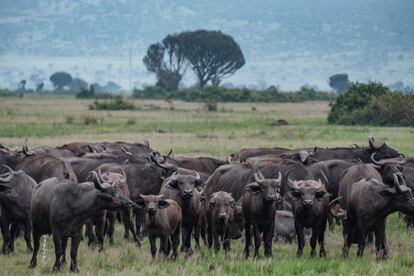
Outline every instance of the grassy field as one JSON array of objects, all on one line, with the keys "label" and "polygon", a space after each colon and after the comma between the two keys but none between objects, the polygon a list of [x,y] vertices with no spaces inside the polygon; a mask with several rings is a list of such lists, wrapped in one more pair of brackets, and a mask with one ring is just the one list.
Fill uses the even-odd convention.
[{"label": "grassy field", "polygon": [[[378,140],[386,140],[389,145],[410,156],[414,156],[414,128],[384,128],[359,126],[351,127],[327,125],[326,118],[329,108],[327,103],[257,104],[219,104],[219,112],[206,112],[201,104],[177,102],[170,104],[159,101],[135,101],[137,111],[90,111],[87,106],[93,101],[65,98],[47,99],[43,98],[0,98],[0,143],[13,148],[22,144],[27,137],[29,147],[44,145],[55,146],[74,141],[114,141],[141,142],[145,139],[149,140],[151,147],[167,153],[171,147],[176,155],[206,155],[224,159],[231,153],[245,147],[277,146],[293,148],[317,146],[321,147],[348,146],[352,144],[367,145],[367,135],[372,135]],[[111,274],[127,275],[136,274],[162,274],[181,273],[186,275],[205,274],[240,274],[245,275],[268,274],[336,274],[340,275],[383,274],[413,274],[414,267],[414,233],[406,230],[402,219],[395,214],[389,218],[387,231],[390,256],[389,260],[377,262],[370,249],[366,248],[366,255],[360,259],[356,259],[356,246],[352,247],[350,259],[344,260],[340,257],[342,244],[340,228],[326,234],[327,259],[310,259],[308,246],[302,258],[295,258],[296,245],[274,243],[274,257],[270,260],[265,259],[245,261],[242,257],[242,242],[237,240],[232,243],[232,254],[226,259],[223,254],[216,255],[203,247],[187,259],[181,256],[175,261],[158,260],[152,263],[147,240],[140,249],[122,238],[121,229],[118,225],[115,245],[110,248],[107,244],[105,253],[91,252],[83,242],[79,251],[79,268],[82,275]],[[0,255],[0,275],[50,274],[54,259],[53,243],[50,236],[46,243],[46,250],[40,249],[38,267],[34,270],[28,270],[30,255],[25,252],[24,242],[18,239],[16,252],[8,256]],[[279,126],[275,123],[280,119],[288,120],[289,126]],[[63,271],[66,275],[70,267],[66,266]]]}]

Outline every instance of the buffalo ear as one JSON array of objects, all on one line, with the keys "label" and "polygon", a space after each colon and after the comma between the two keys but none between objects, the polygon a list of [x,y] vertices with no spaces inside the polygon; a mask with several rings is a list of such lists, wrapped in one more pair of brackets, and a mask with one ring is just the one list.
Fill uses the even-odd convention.
[{"label": "buffalo ear", "polygon": [[137,207],[137,208],[141,209],[144,209],[145,207],[145,200],[141,198],[140,198],[136,200],[135,203]]},{"label": "buffalo ear", "polygon": [[161,209],[168,208],[166,207],[170,206],[170,203],[167,201],[163,199],[162,199],[160,200],[159,200],[158,204],[158,208]]},{"label": "buffalo ear", "polygon": [[261,186],[255,182],[253,183],[248,184],[245,188],[246,191],[252,194],[256,194],[260,192],[261,190]]},{"label": "buffalo ear", "polygon": [[200,179],[201,180],[196,180],[195,183],[195,188],[200,192],[203,190],[205,185],[204,181]]},{"label": "buffalo ear", "polygon": [[396,194],[396,190],[394,189],[386,188],[388,189],[385,189],[378,192],[384,197],[388,197],[389,198],[395,195]]},{"label": "buffalo ear", "polygon": [[301,197],[299,196],[301,195],[299,190],[294,189],[293,188],[290,192],[293,197],[297,198]]},{"label": "buffalo ear", "polygon": [[169,181],[168,181],[166,185],[165,186],[165,187],[173,189],[178,189],[178,181],[176,180],[171,180]]}]

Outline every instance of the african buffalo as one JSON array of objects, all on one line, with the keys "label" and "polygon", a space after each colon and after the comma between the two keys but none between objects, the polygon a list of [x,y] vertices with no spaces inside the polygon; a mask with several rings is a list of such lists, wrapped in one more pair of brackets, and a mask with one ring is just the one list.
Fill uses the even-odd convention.
[{"label": "african buffalo", "polygon": [[191,243],[191,237],[193,230],[197,225],[199,212],[198,214],[197,209],[198,203],[201,199],[201,194],[204,184],[199,175],[195,176],[189,175],[182,175],[176,172],[165,180],[160,191],[160,195],[163,195],[165,199],[171,199],[177,202],[180,206],[182,210],[182,215],[183,219],[182,224],[182,250],[187,254],[192,254]]},{"label": "african buffalo", "polygon": [[[388,253],[388,248],[386,244],[386,217],[393,212],[399,211],[408,214],[414,214],[414,199],[410,188],[406,186],[404,179],[401,173],[396,173],[394,176],[394,189],[375,178],[365,178],[357,182],[351,183],[347,183],[347,189],[340,190],[339,196],[343,197],[342,201],[338,198],[330,203],[330,213],[335,217],[341,219],[346,219],[347,223],[343,223],[344,242],[343,253],[343,257],[348,257],[349,249],[353,242],[358,242],[358,247],[357,256],[362,257],[366,242],[366,234],[373,230],[375,234],[375,244],[377,259],[382,259],[387,257]],[[339,210],[332,210],[332,208],[338,201],[342,208]]]},{"label": "african buffalo", "polygon": [[141,195],[142,200],[137,201],[138,207],[144,209],[146,214],[146,220],[145,218],[147,232],[151,248],[151,254],[154,259],[156,256],[156,238],[160,238],[160,251],[167,257],[169,254],[171,246],[172,248],[172,258],[176,258],[177,254],[177,249],[179,244],[182,215],[181,207],[174,200],[168,199],[163,199],[163,195]]},{"label": "african buffalo", "polygon": [[329,199],[331,194],[327,192],[325,185],[320,181],[310,180],[298,181],[294,181],[288,178],[288,183],[292,197],[291,203],[295,221],[295,227],[298,243],[297,256],[302,256],[304,244],[304,228],[312,228],[312,235],[310,240],[311,252],[311,257],[316,256],[316,242],[319,242],[319,254],[321,258],[326,256],[324,245],[324,237],[326,226],[328,211]]},{"label": "african buffalo", "polygon": [[56,260],[53,269],[54,271],[58,271],[65,262],[65,254],[68,238],[71,237],[71,263],[70,270],[74,272],[78,272],[76,258],[79,244],[81,240],[81,230],[84,223],[93,215],[103,210],[117,210],[121,208],[131,207],[133,203],[111,185],[102,181],[96,173],[92,172],[94,175],[93,180],[93,184],[87,183],[76,185],[70,180],[54,177],[46,180],[36,185],[33,192],[30,209],[32,218],[34,249],[32,258],[30,263],[30,267],[35,267],[37,263],[37,255],[40,244],[40,237],[45,234],[52,234],[55,247]]},{"label": "african buffalo", "polygon": [[168,162],[172,163],[175,161],[175,162],[177,166],[186,169],[195,171],[209,175],[210,175],[219,167],[223,165],[228,164],[228,162],[208,157],[172,157],[174,158],[169,158],[173,160]]},{"label": "african buffalo", "polygon": [[263,238],[265,250],[265,257],[272,257],[272,250],[273,232],[275,220],[274,220],[276,212],[276,202],[281,199],[281,198],[277,191],[282,180],[282,176],[280,172],[277,179],[265,179],[259,169],[255,171],[254,178],[255,182],[248,184],[245,188],[245,192],[242,197],[242,208],[245,225],[245,246],[244,253],[246,260],[249,256],[249,252],[251,241],[251,229],[253,231],[255,246],[254,258],[258,258],[260,245],[262,241],[261,234],[263,234]]},{"label": "african buffalo", "polygon": [[15,227],[20,224],[23,224],[24,228],[24,236],[28,251],[32,251],[31,240],[30,234],[31,234],[30,203],[32,191],[36,183],[32,178],[22,171],[14,171],[10,168],[4,165],[0,167],[6,170],[0,176],[0,205],[1,209],[0,220],[0,224],[3,237],[3,246],[2,250],[5,255],[14,250],[14,243],[13,236],[10,232],[10,226]]},{"label": "african buffalo", "polygon": [[231,226],[237,226],[235,223],[237,205],[236,202],[230,193],[221,191],[212,194],[209,200],[207,210],[208,239],[208,245],[210,249],[213,245],[214,241],[214,247],[216,252],[219,251],[221,246],[220,241],[223,243],[222,246],[226,253],[230,250],[230,244],[232,231]]}]

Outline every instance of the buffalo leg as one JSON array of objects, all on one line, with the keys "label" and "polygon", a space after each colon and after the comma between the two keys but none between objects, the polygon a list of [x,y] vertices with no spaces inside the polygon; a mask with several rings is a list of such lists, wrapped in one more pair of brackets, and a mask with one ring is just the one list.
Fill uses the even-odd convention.
[{"label": "buffalo leg", "polygon": [[62,242],[63,255],[62,255],[61,260],[61,264],[63,267],[66,263],[66,251],[67,247],[68,237],[63,237]]},{"label": "buffalo leg", "polygon": [[184,236],[184,251],[187,255],[191,255],[192,254],[191,241],[191,236],[193,228],[193,225],[191,224],[187,226],[189,227],[184,227],[183,226],[184,230],[183,232],[185,233]]},{"label": "buffalo leg", "polygon": [[200,247],[200,241],[199,243],[200,238],[200,234],[201,228],[200,230],[200,225],[201,224],[197,223],[196,224],[194,227],[194,233],[195,247],[198,248]]},{"label": "buffalo leg", "polygon": [[36,228],[33,228],[32,234],[33,236],[34,248],[31,261],[29,267],[32,268],[36,267],[37,263],[37,256],[40,245],[40,239],[41,235],[37,232]]},{"label": "buffalo leg", "polygon": [[24,237],[26,244],[28,253],[33,251],[33,248],[31,244],[31,223],[30,221],[26,221],[24,225]]},{"label": "buffalo leg", "polygon": [[138,246],[141,246],[140,241],[135,230],[133,223],[131,219],[131,209],[129,208],[125,210],[125,213],[127,226],[126,227],[131,231],[135,244],[136,242]]},{"label": "buffalo leg", "polygon": [[375,242],[376,252],[376,256],[378,260],[386,259],[387,257],[387,248],[386,241],[385,224],[385,220],[378,225],[375,231]]},{"label": "buffalo leg", "polygon": [[80,231],[76,233],[72,236],[71,241],[71,250],[70,254],[71,258],[71,262],[70,271],[75,272],[79,272],[77,266],[77,254],[79,245],[81,240],[81,236]]},{"label": "buffalo leg", "polygon": [[273,230],[274,228],[272,224],[269,228],[268,226],[267,229],[263,232],[264,236],[264,240],[265,254],[266,257],[272,257],[272,248]]},{"label": "buffalo leg", "polygon": [[358,228],[358,245],[357,256],[362,258],[364,250],[366,243],[366,233],[362,227],[361,226],[359,230]]},{"label": "buffalo leg", "polygon": [[167,256],[168,258],[169,250],[169,245],[170,241],[169,240],[169,236],[167,235],[165,235],[160,237],[160,251],[166,259]]},{"label": "buffalo leg", "polygon": [[109,238],[109,242],[112,246],[114,243],[114,226],[116,218],[116,214],[113,212],[108,212],[107,215],[106,226],[107,224],[107,234]]},{"label": "buffalo leg", "polygon": [[312,227],[312,234],[310,240],[311,254],[310,252],[311,257],[315,257],[316,255],[316,245],[319,232],[317,227]]},{"label": "buffalo leg", "polygon": [[253,224],[253,228],[254,242],[255,247],[254,250],[254,258],[258,258],[259,256],[259,251],[261,243],[261,239],[260,232],[258,228],[257,224]]},{"label": "buffalo leg", "polygon": [[230,231],[228,227],[224,230],[224,235],[223,248],[225,252],[226,257],[227,256],[229,251],[230,251],[230,242],[231,240],[230,235]]},{"label": "buffalo leg", "polygon": [[326,257],[326,252],[324,246],[324,239],[326,227],[326,221],[322,223],[322,224],[319,228],[318,238],[319,248],[319,256],[322,257]]},{"label": "buffalo leg", "polygon": [[208,220],[207,227],[207,243],[209,248],[211,248],[213,244],[213,236],[212,223],[209,221]]},{"label": "buffalo leg", "polygon": [[[295,222],[295,229],[297,237],[298,245],[297,254],[298,258],[300,256],[302,256],[303,252],[304,243],[305,243],[304,239],[303,226],[302,226]],[[314,234],[313,232],[312,235]]]},{"label": "buffalo leg", "polygon": [[342,251],[342,256],[343,258],[347,258],[349,254],[349,250],[352,244],[352,232],[351,225],[353,225],[351,221],[347,220],[345,220],[342,222],[343,228],[343,233],[344,243]]},{"label": "buffalo leg", "polygon": [[55,259],[56,257],[55,263],[53,269],[53,271],[59,271],[61,268],[61,258],[63,254],[62,241],[62,236],[60,232],[56,231],[52,232],[55,249]]},{"label": "buffalo leg", "polygon": [[218,253],[220,249],[220,242],[219,235],[218,231],[217,226],[213,226],[213,240],[215,252]]},{"label": "buffalo leg", "polygon": [[180,226],[177,226],[176,230],[175,231],[171,237],[172,247],[173,252],[171,257],[174,259],[177,257],[177,252],[180,240]]},{"label": "buffalo leg", "polygon": [[150,244],[151,254],[153,259],[157,258],[156,257],[156,250],[157,252],[156,243],[155,236],[154,236],[150,234],[148,236]]},{"label": "buffalo leg", "polygon": [[96,241],[96,237],[94,232],[93,230],[93,226],[92,222],[89,221],[85,224],[86,228],[86,234],[88,237],[88,246],[93,246],[93,245]]},{"label": "buffalo leg", "polygon": [[3,237],[3,246],[2,250],[3,254],[8,254],[10,253],[11,245],[11,235],[9,229],[9,225],[6,217],[4,216],[0,216],[0,225]]},{"label": "buffalo leg", "polygon": [[245,242],[244,255],[247,260],[249,257],[249,252],[251,244],[251,230],[250,223],[246,222],[245,223]]},{"label": "buffalo leg", "polygon": [[99,252],[103,251],[104,249],[104,230],[106,218],[106,215],[103,215],[98,218],[95,229],[96,235],[98,242],[99,248]]}]

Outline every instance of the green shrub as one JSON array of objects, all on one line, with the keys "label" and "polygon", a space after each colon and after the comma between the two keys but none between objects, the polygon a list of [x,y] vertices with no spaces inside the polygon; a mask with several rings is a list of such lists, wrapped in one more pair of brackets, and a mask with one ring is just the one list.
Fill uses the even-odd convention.
[{"label": "green shrub", "polygon": [[76,94],[76,98],[84,99],[88,99],[95,98],[95,95],[94,90],[92,84],[89,89],[86,87],[81,87],[80,91]]},{"label": "green shrub", "polygon": [[84,118],[83,123],[86,125],[94,125],[98,123],[98,120],[94,117],[88,116]]},{"label": "green shrub", "polygon": [[320,92],[306,86],[295,92],[281,92],[275,87],[271,87],[265,90],[255,90],[244,88],[227,88],[218,86],[208,86],[203,89],[197,88],[189,88],[168,92],[159,87],[147,86],[142,89],[136,89],[133,93],[133,97],[141,99],[171,99],[187,101],[191,102],[195,101],[200,102],[214,101],[221,102],[289,102],[320,101],[328,101],[334,99],[334,94],[325,92]]},{"label": "green shrub", "polygon": [[328,123],[333,123],[349,125],[358,124],[366,124],[382,126],[414,126],[414,94],[405,95],[398,92],[391,92],[388,87],[384,86],[380,83],[371,82],[367,84],[361,83],[352,84],[350,88],[343,94],[339,96],[330,104],[331,108],[328,118]]},{"label": "green shrub", "polygon": [[131,110],[135,109],[135,105],[125,100],[120,96],[116,96],[116,97],[108,101],[99,101],[95,100],[93,105],[91,105],[88,107],[92,110]]}]

